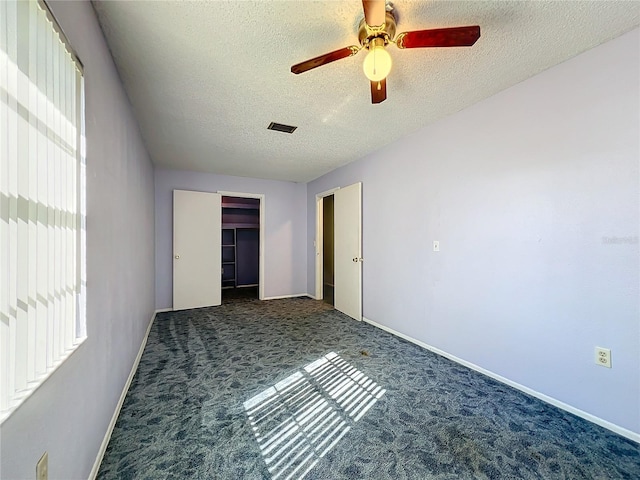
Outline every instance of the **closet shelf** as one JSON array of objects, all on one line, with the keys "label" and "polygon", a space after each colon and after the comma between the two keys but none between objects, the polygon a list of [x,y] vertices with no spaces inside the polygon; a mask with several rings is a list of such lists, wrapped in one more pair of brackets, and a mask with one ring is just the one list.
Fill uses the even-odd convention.
[{"label": "closet shelf", "polygon": [[259,231],[260,227],[259,206],[251,203],[231,202],[224,202],[222,210],[222,243],[223,287],[237,287],[256,284],[259,276]]},{"label": "closet shelf", "polygon": [[255,210],[259,210],[259,204],[255,205],[251,204],[235,203],[222,203],[221,206],[223,208],[245,209]]},{"label": "closet shelf", "polygon": [[253,228],[257,229],[259,228],[259,224],[253,223],[223,223],[222,226],[223,229],[240,228]]}]

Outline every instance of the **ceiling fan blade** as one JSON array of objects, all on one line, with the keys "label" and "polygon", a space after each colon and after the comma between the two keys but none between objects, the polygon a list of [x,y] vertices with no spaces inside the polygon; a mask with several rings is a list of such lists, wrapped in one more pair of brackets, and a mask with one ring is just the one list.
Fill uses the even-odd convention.
[{"label": "ceiling fan blade", "polygon": [[378,82],[371,81],[371,90],[372,104],[377,104],[382,102],[387,99],[386,90],[386,78]]},{"label": "ceiling fan blade", "polygon": [[365,22],[370,26],[382,26],[385,22],[386,11],[385,4],[385,0],[362,0],[365,19]]},{"label": "ceiling fan blade", "polygon": [[474,44],[480,36],[480,26],[464,26],[460,27],[424,30],[405,32],[398,35],[395,40],[396,44],[400,48],[444,47],[453,47],[470,46]]},{"label": "ceiling fan blade", "polygon": [[323,65],[345,58],[355,55],[361,49],[356,46],[351,46],[336,50],[302,62],[291,67],[291,72],[295,74],[299,74]]}]

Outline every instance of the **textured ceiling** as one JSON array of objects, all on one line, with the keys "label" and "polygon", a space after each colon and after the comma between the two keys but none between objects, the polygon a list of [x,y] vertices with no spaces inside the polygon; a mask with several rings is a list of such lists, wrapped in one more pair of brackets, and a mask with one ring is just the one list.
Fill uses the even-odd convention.
[{"label": "textured ceiling", "polygon": [[[394,64],[387,81],[388,100],[378,105],[371,105],[369,84],[361,69],[366,52],[299,75],[290,74],[291,65],[341,47],[357,44],[357,26],[362,17],[361,0],[337,1],[94,1],[95,9],[136,114],[153,161],[158,166],[234,175],[305,182],[357,159],[436,120],[471,105],[586,50],[626,32],[640,23],[639,2],[581,1],[429,1],[399,0],[393,4],[399,31],[479,24],[483,35],[473,47],[402,50],[389,46]],[[266,130],[270,121],[299,126],[293,135]]]}]

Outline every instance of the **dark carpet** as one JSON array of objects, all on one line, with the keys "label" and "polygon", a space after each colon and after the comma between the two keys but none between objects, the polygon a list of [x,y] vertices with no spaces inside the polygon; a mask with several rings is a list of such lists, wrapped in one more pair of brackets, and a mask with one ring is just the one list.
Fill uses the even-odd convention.
[{"label": "dark carpet", "polygon": [[304,298],[262,302],[238,295],[227,297],[221,307],[158,314],[141,361],[125,401],[97,477],[102,479],[455,479],[640,479],[640,445],[369,325],[351,320],[322,302]]}]

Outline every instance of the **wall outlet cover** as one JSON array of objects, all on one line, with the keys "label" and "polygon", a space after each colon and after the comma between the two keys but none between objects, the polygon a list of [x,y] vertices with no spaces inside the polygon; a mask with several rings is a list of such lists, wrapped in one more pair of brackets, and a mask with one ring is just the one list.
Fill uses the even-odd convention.
[{"label": "wall outlet cover", "polygon": [[599,365],[604,367],[611,368],[611,353],[610,349],[605,348],[601,347],[595,347],[595,363]]}]

